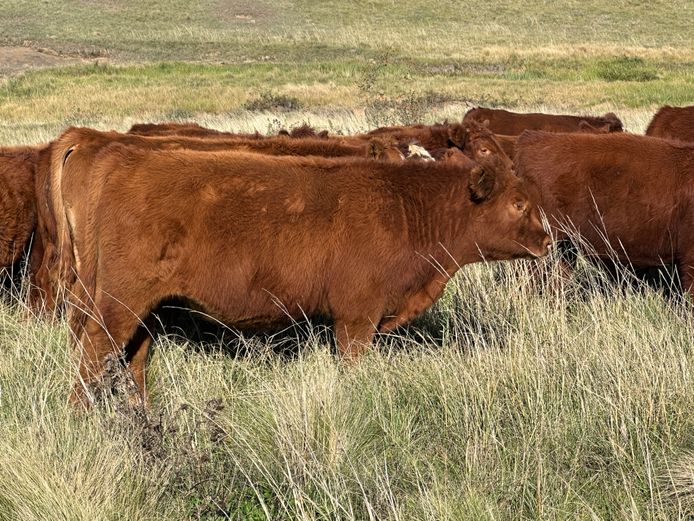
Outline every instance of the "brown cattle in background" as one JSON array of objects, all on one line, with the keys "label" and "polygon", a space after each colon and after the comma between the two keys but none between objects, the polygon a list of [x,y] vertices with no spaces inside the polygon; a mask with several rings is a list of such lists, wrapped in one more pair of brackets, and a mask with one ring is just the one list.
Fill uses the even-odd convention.
[{"label": "brown cattle in background", "polygon": [[341,139],[354,140],[359,140],[370,139],[374,137],[386,137],[397,140],[401,144],[407,145],[411,143],[416,143],[421,146],[430,151],[455,146],[450,139],[450,125],[446,124],[422,125],[382,127],[372,130],[364,134],[358,134],[354,136],[346,136]]},{"label": "brown cattle in background", "polygon": [[[508,157],[515,158],[516,150],[516,146],[518,141],[519,135],[512,135],[494,134],[497,141]],[[602,129],[597,129],[587,124],[580,124],[579,127],[578,133],[583,133],[604,134],[609,133],[608,130],[603,127]]]},{"label": "brown cattle in background", "polygon": [[42,311],[44,298],[49,288],[46,279],[41,278],[38,271],[45,253],[48,221],[51,219],[48,199],[47,184],[50,161],[50,145],[8,147],[0,149],[0,268],[10,268],[19,261],[22,253],[28,254],[29,295],[29,305],[34,312]]},{"label": "brown cattle in background", "polygon": [[483,165],[487,157],[500,158],[508,168],[513,169],[512,157],[505,153],[505,149],[512,150],[512,148],[502,146],[495,135],[484,125],[473,121],[462,124],[446,124],[401,126],[379,128],[368,133],[352,137],[352,139],[362,139],[371,138],[375,136],[393,139],[402,144],[416,143],[429,151],[435,159],[441,159],[445,154],[447,149],[454,147],[459,149],[472,159]]},{"label": "brown cattle in background", "polygon": [[355,357],[369,344],[375,332],[391,330],[419,315],[439,298],[448,279],[463,265],[485,259],[498,260],[546,254],[549,243],[533,201],[527,196],[523,182],[499,163],[496,170],[434,162],[383,162],[352,158],[282,157],[233,152],[205,153],[187,150],[158,151],[112,144],[101,151],[92,166],[88,218],[75,295],[85,312],[70,324],[83,347],[80,375],[72,400],[88,404],[90,385],[101,377],[107,354],[124,355],[144,393],[144,366],[151,338],[140,326],[148,323],[151,311],[168,297],[181,297],[206,313],[234,327],[256,329],[272,327],[290,320],[319,315],[332,318],[338,347],[343,357]]},{"label": "brown cattle in background", "polygon": [[284,135],[288,136],[292,138],[312,138],[317,137],[323,139],[329,138],[329,132],[325,130],[318,132],[312,127],[307,124],[303,124],[299,126],[294,128],[289,131],[283,129],[279,131],[278,135]]},{"label": "brown cattle in background", "polygon": [[[176,135],[192,137],[215,137],[219,138],[230,137],[261,139],[267,137],[257,132],[252,133],[238,133],[226,132],[201,126],[197,123],[191,122],[166,122],[164,123],[144,123],[132,125],[128,132],[130,134],[149,136],[169,136]],[[303,124],[288,131],[283,129],[279,131],[278,136],[288,136],[292,138],[328,138],[328,131],[325,130],[318,132],[312,127],[307,124]]]},{"label": "brown cattle in background", "polygon": [[0,148],[0,268],[11,266],[18,260],[28,244],[36,226],[36,198],[34,192],[34,180],[39,148],[28,146],[24,147],[14,147]]},{"label": "brown cattle in background", "polygon": [[205,127],[193,122],[184,122],[180,123],[172,122],[164,123],[145,123],[135,124],[131,126],[127,133],[136,135],[147,136],[182,136],[204,138],[209,137],[216,138],[262,139],[266,137],[257,132],[253,133],[239,133],[225,132]]},{"label": "brown cattle in background", "polygon": [[488,121],[490,130],[496,134],[509,135],[519,135],[526,130],[541,130],[555,132],[576,132],[580,131],[601,133],[606,132],[623,132],[623,125],[620,119],[613,113],[608,113],[601,117],[545,114],[541,113],[516,113],[501,109],[473,108],[465,114],[463,122],[474,121],[481,123]]},{"label": "brown cattle in background", "polygon": [[680,107],[663,106],[656,113],[650,123],[646,131],[646,135],[656,137],[681,140],[687,142],[694,142],[694,106]]},{"label": "brown cattle in background", "polygon": [[677,265],[685,291],[694,292],[694,156],[694,145],[625,133],[597,134],[569,134],[527,131],[520,136],[515,160],[517,173],[535,187],[537,195],[557,238],[567,238],[566,230],[577,231],[591,248],[588,254],[610,262],[615,259],[639,269],[672,264]]},{"label": "brown cattle in background", "polygon": [[199,129],[209,131],[212,133],[216,133],[217,131],[204,127],[194,122],[166,122],[162,123],[143,123],[133,124],[127,133],[142,135],[159,135],[171,132],[190,129]]}]

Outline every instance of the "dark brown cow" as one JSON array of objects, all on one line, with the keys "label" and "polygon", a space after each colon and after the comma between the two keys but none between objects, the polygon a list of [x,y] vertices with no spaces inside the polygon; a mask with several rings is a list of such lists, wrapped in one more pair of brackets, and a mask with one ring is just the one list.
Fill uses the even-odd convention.
[{"label": "dark brown cow", "polygon": [[568,134],[528,131],[519,136],[516,163],[517,173],[536,187],[541,203],[558,238],[567,237],[565,228],[577,231],[591,247],[588,253],[610,261],[614,258],[637,268],[659,267],[664,263],[675,263],[678,267],[685,290],[691,291],[694,283],[694,215],[691,210],[694,205],[694,145],[654,138],[621,133],[603,134]]},{"label": "dark brown cow", "polygon": [[208,137],[214,138],[262,139],[266,137],[257,132],[253,133],[233,133],[220,131],[202,126],[196,123],[188,122],[180,123],[169,122],[165,123],[153,123],[135,124],[129,129],[128,134],[147,136],[180,136],[204,138]]},{"label": "dark brown cow", "polygon": [[36,166],[38,159],[38,147],[10,147],[0,149],[0,268],[10,266],[16,262],[24,251],[36,227],[36,199],[34,193],[34,183]]},{"label": "dark brown cow", "polygon": [[172,296],[182,297],[223,322],[239,328],[261,329],[301,317],[320,315],[332,318],[339,351],[345,358],[355,357],[369,344],[375,332],[391,330],[419,315],[439,298],[446,282],[464,263],[545,255],[549,242],[532,200],[527,197],[522,181],[497,162],[498,170],[461,167],[451,163],[425,162],[382,162],[348,158],[273,157],[234,152],[157,151],[114,144],[102,150],[86,176],[92,176],[89,215],[76,289],[86,313],[70,323],[83,348],[79,379],[72,400],[88,404],[90,384],[99,379],[108,353],[125,354],[139,387],[144,392],[144,365],[151,338],[139,328],[159,302]]},{"label": "dark brown cow", "polygon": [[536,113],[516,113],[500,109],[474,108],[465,113],[463,122],[476,121],[480,123],[488,121],[490,130],[496,134],[509,135],[519,135],[525,130],[541,130],[555,132],[575,132],[579,131],[600,133],[607,132],[623,132],[623,126],[621,120],[613,113],[608,113],[601,117],[587,116],[559,115]]},{"label": "dark brown cow", "polygon": [[646,132],[647,136],[675,139],[687,142],[694,142],[694,106],[679,107],[664,106],[660,108],[651,121]]},{"label": "dark brown cow", "polygon": [[29,253],[29,304],[35,312],[43,311],[43,298],[49,288],[46,279],[41,277],[39,270],[45,251],[48,234],[47,229],[51,220],[47,188],[50,160],[50,145],[36,145],[4,148],[0,150],[0,217],[2,225],[0,229],[0,268],[6,268],[17,262],[22,252]]},{"label": "dark brown cow", "polygon": [[312,138],[316,137],[326,139],[330,136],[327,130],[317,132],[314,128],[307,124],[303,124],[299,126],[294,128],[289,131],[283,129],[279,131],[278,135],[284,135],[288,136],[292,138]]}]

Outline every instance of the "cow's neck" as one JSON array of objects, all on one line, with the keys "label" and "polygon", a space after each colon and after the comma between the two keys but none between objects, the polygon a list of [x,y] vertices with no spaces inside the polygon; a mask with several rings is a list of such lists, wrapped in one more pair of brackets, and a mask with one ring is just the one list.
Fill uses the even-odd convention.
[{"label": "cow's neck", "polygon": [[432,269],[448,277],[452,276],[461,265],[480,259],[466,243],[471,242],[469,226],[475,211],[475,205],[471,202],[467,176],[457,176],[449,174],[448,179],[439,180],[428,178],[428,182],[423,184],[418,191],[413,191],[409,211],[406,211],[408,236],[413,251],[421,258],[429,263]]}]

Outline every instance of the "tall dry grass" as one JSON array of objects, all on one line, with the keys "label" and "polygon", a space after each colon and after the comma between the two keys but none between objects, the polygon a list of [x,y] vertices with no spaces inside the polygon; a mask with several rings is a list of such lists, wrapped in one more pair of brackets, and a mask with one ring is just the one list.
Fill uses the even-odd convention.
[{"label": "tall dry grass", "polygon": [[[496,519],[690,519],[694,514],[694,420],[693,351],[689,302],[677,293],[667,296],[644,285],[623,269],[617,283],[580,257],[571,279],[561,278],[555,258],[542,261],[543,281],[538,283],[536,264],[524,261],[466,267],[457,275],[436,307],[404,331],[380,337],[370,353],[355,367],[341,367],[332,356],[330,335],[321,328],[299,323],[294,333],[267,337],[229,335],[226,343],[203,346],[172,337],[159,338],[149,365],[150,410],[133,410],[118,392],[84,415],[74,412],[65,401],[76,371],[64,324],[48,324],[29,316],[18,298],[2,306],[0,323],[0,519]],[[292,354],[277,354],[278,344],[296,346]]]}]

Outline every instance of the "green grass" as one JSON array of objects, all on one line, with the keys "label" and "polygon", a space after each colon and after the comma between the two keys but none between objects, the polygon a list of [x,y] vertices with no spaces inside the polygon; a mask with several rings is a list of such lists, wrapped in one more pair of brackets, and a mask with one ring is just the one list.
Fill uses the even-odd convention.
[{"label": "green grass", "polygon": [[187,63],[170,63],[118,66],[94,64],[67,68],[32,71],[0,81],[0,130],[4,143],[12,143],[28,129],[38,126],[54,128],[52,138],[66,125],[119,126],[123,121],[204,119],[213,116],[230,121],[243,118],[246,109],[263,110],[280,118],[299,108],[304,112],[317,114],[334,111],[361,113],[365,108],[384,111],[395,108],[398,113],[389,120],[371,118],[366,125],[433,121],[442,115],[458,121],[471,105],[497,106],[525,110],[541,107],[545,110],[600,114],[612,109],[622,115],[627,108],[653,111],[662,104],[683,105],[694,102],[694,62],[628,58],[569,58],[536,60],[516,57],[493,64],[441,64],[375,62],[366,64],[353,61],[322,63],[319,68],[309,64],[268,64],[207,65]]},{"label": "green grass", "polygon": [[690,27],[692,4],[686,0],[643,2],[624,0],[612,2],[567,0],[556,2],[523,2],[516,0],[502,4],[472,0],[463,5],[450,0],[432,3],[421,0],[399,3],[382,0],[343,2],[321,0],[289,1],[205,0],[198,2],[156,0],[144,3],[127,1],[51,0],[42,3],[26,0],[7,0],[3,5],[0,20],[3,30],[2,40],[13,45],[29,41],[34,45],[87,56],[103,55],[122,60],[220,60],[325,61],[348,55],[369,59],[389,46],[397,57],[412,58],[456,59],[502,49],[507,53],[515,49],[574,48],[566,52],[579,53],[587,49],[606,49],[618,47],[692,51],[694,40]]},{"label": "green grass", "polygon": [[[596,113],[627,108],[653,110],[663,104],[685,105],[694,103],[694,39],[688,25],[692,2],[572,1],[552,2],[469,3],[416,1],[403,4],[381,1],[355,2],[248,2],[236,0],[207,0],[193,4],[188,2],[50,1],[37,6],[36,2],[9,0],[0,12],[0,23],[4,28],[0,41],[8,45],[27,45],[88,60],[84,65],[29,72],[0,80],[0,118],[7,144],[37,125],[57,131],[67,124],[118,125],[125,120],[199,119],[213,115],[235,119],[248,107],[264,107],[267,97],[284,98],[310,112],[340,109],[357,113],[370,105],[401,106],[403,116],[428,121],[443,113],[459,118],[468,106],[478,104],[519,109],[547,107],[555,111]],[[421,107],[410,111],[413,100]],[[450,104],[458,104],[454,115]]]}]

